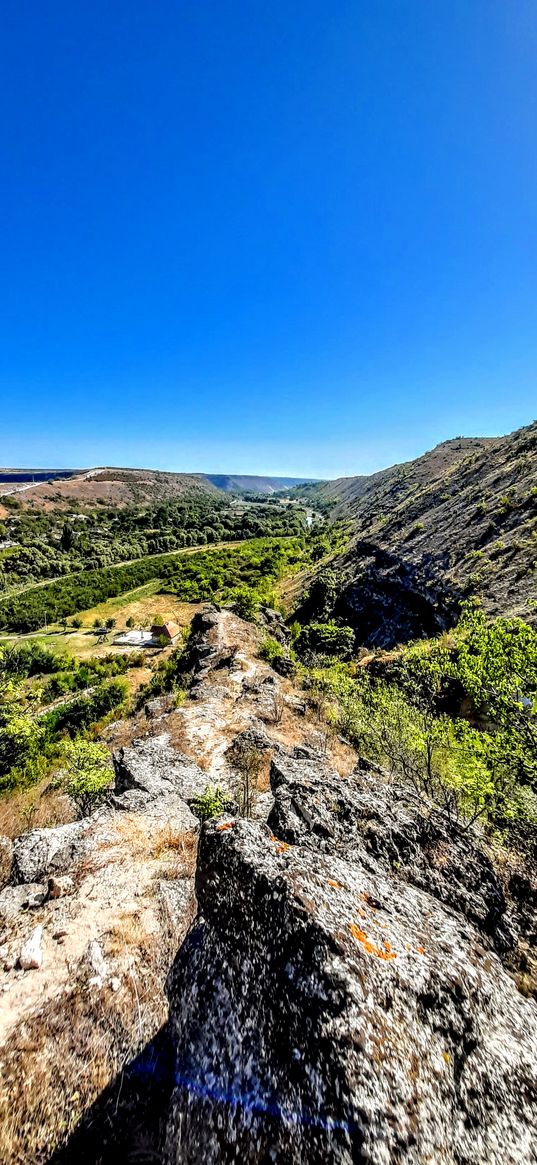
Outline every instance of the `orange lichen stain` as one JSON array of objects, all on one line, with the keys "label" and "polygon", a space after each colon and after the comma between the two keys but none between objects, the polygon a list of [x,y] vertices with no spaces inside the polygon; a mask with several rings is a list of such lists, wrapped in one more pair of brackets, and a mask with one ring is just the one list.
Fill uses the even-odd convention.
[{"label": "orange lichen stain", "polygon": [[385,960],[392,960],[397,957],[396,952],[388,951],[378,947],[368,939],[366,933],[355,924],[350,922],[349,929],[354,938],[362,944],[367,952],[374,955],[379,958]]},{"label": "orange lichen stain", "polygon": [[417,948],[417,952],[422,955],[425,954],[425,948],[422,946],[418,946]]},{"label": "orange lichen stain", "polygon": [[234,827],[236,823],[235,821],[231,822],[225,822],[215,826],[215,831],[219,831],[219,832],[228,830]]},{"label": "orange lichen stain", "polygon": [[391,945],[389,941],[387,940],[383,940],[383,945],[386,951],[391,951]]},{"label": "orange lichen stain", "polygon": [[282,853],[289,849],[289,844],[284,842],[281,842],[277,847],[276,852],[281,853]]},{"label": "orange lichen stain", "polygon": [[340,890],[342,887],[340,883],[332,879],[328,879],[327,881],[327,885],[335,889]]},{"label": "orange lichen stain", "polygon": [[442,1056],[446,1064],[450,1064],[450,1055],[448,1052],[444,1051],[443,1053],[442,1051]]}]

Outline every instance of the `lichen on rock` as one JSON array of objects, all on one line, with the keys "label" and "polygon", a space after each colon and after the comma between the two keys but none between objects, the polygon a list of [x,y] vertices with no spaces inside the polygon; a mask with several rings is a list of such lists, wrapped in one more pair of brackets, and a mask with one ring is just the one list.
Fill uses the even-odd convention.
[{"label": "lichen on rock", "polygon": [[[500,1165],[537,1161],[533,1131],[537,1120],[537,1007],[520,995],[494,948],[503,944],[503,902],[489,862],[469,840],[465,862],[461,838],[444,836],[436,843],[452,847],[438,869],[426,844],[421,809],[398,791],[357,775],[344,782],[328,771],[323,758],[278,756],[271,767],[275,804],[267,825],[239,820],[229,830],[208,822],[201,832],[197,878],[198,918],[178,955],[168,983],[176,1062],[176,1083],[169,1120],[165,1160],[168,1165],[276,1162],[287,1165],[425,1163]],[[395,870],[392,846],[403,859]]]}]

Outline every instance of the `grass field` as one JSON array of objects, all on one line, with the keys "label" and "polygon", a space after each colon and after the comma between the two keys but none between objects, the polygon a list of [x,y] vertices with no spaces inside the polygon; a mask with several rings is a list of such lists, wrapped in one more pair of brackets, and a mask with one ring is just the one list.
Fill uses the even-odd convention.
[{"label": "grass field", "polygon": [[[128,618],[134,618],[136,626],[151,622],[156,615],[175,622],[182,628],[189,626],[194,614],[199,608],[199,604],[184,603],[168,594],[159,595],[160,580],[154,579],[140,587],[105,601],[92,608],[79,613],[84,625],[80,629],[64,632],[58,623],[51,625],[48,634],[32,633],[0,637],[0,645],[11,645],[29,640],[38,641],[56,651],[65,651],[78,658],[98,657],[114,652],[125,651],[124,647],[113,645],[112,640],[115,633],[124,629]],[[96,637],[92,632],[93,622],[98,618],[103,625],[108,618],[115,618],[116,624],[108,642],[97,645]],[[148,649],[148,657],[157,653],[158,649]]]}]

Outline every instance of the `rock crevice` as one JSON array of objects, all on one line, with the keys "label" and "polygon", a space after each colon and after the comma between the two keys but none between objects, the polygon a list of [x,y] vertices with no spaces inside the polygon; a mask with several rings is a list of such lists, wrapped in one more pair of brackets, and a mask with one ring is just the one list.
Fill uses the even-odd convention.
[{"label": "rock crevice", "polygon": [[166,1165],[278,1162],[287,1165],[333,1163],[488,1165],[537,1161],[533,1132],[537,1116],[536,1004],[521,997],[494,948],[510,942],[502,894],[489,862],[474,843],[448,834],[432,816],[432,835],[425,832],[426,811],[398,790],[357,774],[344,782],[317,757],[279,755],[272,761],[273,808],[267,825],[230,818],[206,825],[201,835],[196,885],[200,914],[178,955],[167,983],[177,1064],[165,1155]]}]

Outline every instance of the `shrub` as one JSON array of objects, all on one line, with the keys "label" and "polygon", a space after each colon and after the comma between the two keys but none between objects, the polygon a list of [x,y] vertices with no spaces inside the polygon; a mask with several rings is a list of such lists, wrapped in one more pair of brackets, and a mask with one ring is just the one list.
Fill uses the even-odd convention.
[{"label": "shrub", "polygon": [[[372,678],[365,672],[354,679],[344,664],[310,671],[310,683],[322,709],[335,707],[340,728],[363,755],[371,758],[436,802],[453,818],[468,822],[482,817],[489,829],[513,837],[524,823],[534,834],[537,823],[537,632],[520,619],[488,619],[480,608],[467,604],[456,632],[433,641],[413,643],[403,650],[397,662],[394,683]],[[472,720],[446,714],[445,706],[459,707],[464,703]]]},{"label": "shrub", "polygon": [[119,707],[126,699],[128,692],[128,686],[125,680],[121,678],[117,678],[98,684],[91,693],[79,696],[68,703],[44,714],[41,718],[41,723],[50,738],[63,732],[73,736],[81,730],[102,719],[114,709]]},{"label": "shrub", "polygon": [[169,658],[156,667],[148,683],[142,686],[138,693],[137,704],[138,708],[149,699],[167,692],[176,691],[179,699],[182,688],[181,682],[184,672],[184,649],[182,645],[173,650]]},{"label": "shrub", "polygon": [[295,646],[299,655],[318,654],[322,655],[335,656],[343,660],[351,658],[353,650],[355,637],[353,629],[347,626],[339,626],[332,622],[325,623],[312,623],[303,628],[297,637]]},{"label": "shrub", "polygon": [[190,802],[190,806],[194,814],[202,821],[219,816],[226,812],[230,804],[230,802],[224,790],[218,785],[207,785],[203,793]]},{"label": "shrub", "polygon": [[[7,778],[11,769],[21,769],[32,759],[36,756],[42,739],[42,732],[38,723],[28,716],[21,714],[12,714],[0,729],[0,778]],[[2,780],[0,784],[8,786],[10,782]]]},{"label": "shrub", "polygon": [[270,663],[272,663],[274,659],[282,657],[285,655],[285,651],[283,647],[278,641],[271,637],[269,635],[261,641],[258,654],[260,658]]},{"label": "shrub", "polygon": [[244,620],[256,622],[259,606],[259,597],[253,589],[248,587],[241,587],[235,589],[230,596],[232,600],[233,608],[237,615]]},{"label": "shrub", "polygon": [[319,619],[327,619],[332,615],[340,587],[338,577],[333,569],[325,569],[313,580],[305,601],[307,609],[311,616],[315,616]]},{"label": "shrub", "polygon": [[45,647],[38,642],[11,647],[5,652],[0,661],[0,668],[6,674],[15,676],[28,677],[43,674],[52,674],[58,671],[72,666],[74,661],[69,656],[57,653]]},{"label": "shrub", "polygon": [[110,754],[103,745],[82,739],[77,739],[66,744],[64,752],[66,773],[64,781],[65,792],[75,800],[81,817],[92,812],[96,804],[102,797],[105,790],[111,783],[113,776]]}]

